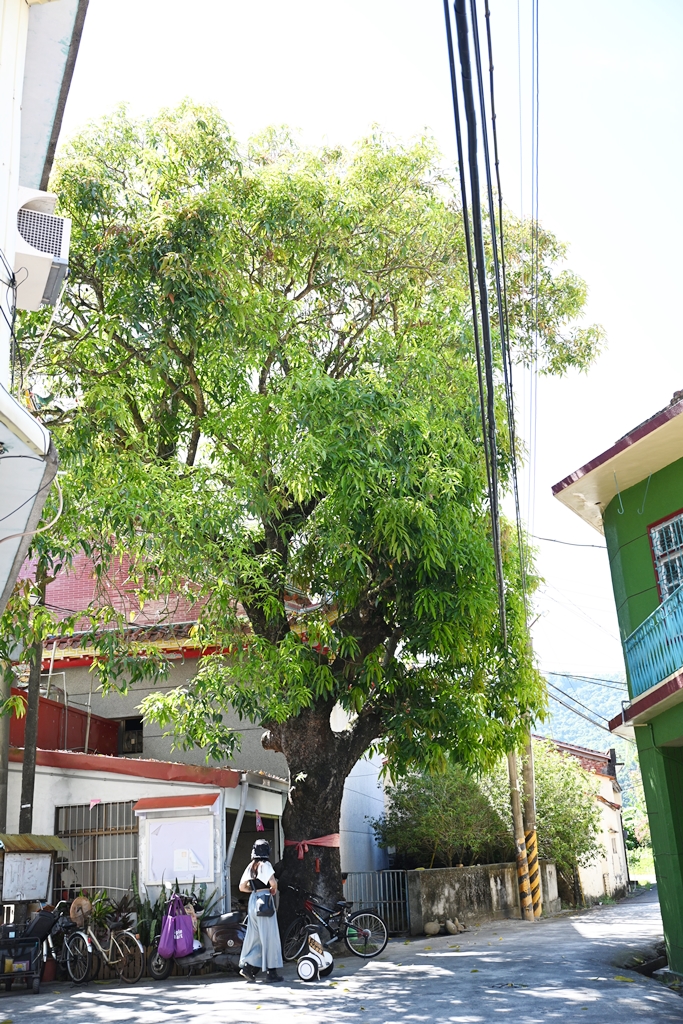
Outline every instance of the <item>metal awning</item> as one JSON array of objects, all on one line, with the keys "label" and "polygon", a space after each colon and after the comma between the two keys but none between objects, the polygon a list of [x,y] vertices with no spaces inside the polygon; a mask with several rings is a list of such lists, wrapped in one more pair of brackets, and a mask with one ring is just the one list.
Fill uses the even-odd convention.
[{"label": "metal awning", "polygon": [[137,801],[133,808],[135,813],[145,812],[155,810],[193,808],[212,807],[219,798],[220,793],[211,793],[207,794],[196,794],[176,796],[163,796],[144,798]]},{"label": "metal awning", "polygon": [[598,531],[604,533],[602,514],[617,492],[626,490],[683,456],[683,401],[675,399],[668,406],[626,434],[610,448],[553,486],[552,491],[554,496]]},{"label": "metal awning", "polygon": [[63,852],[68,849],[63,840],[56,836],[52,835],[18,834],[0,834],[0,850],[7,852]]}]

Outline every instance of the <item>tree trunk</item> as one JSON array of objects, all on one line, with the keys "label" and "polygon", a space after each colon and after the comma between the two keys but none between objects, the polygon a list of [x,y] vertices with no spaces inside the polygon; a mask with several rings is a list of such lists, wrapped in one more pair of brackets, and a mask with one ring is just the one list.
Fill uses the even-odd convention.
[{"label": "tree trunk", "polygon": [[28,833],[32,832],[38,722],[43,645],[39,640],[31,646],[29,658],[30,669],[29,674],[28,701],[25,719],[25,731],[19,823],[19,833]]},{"label": "tree trunk", "polygon": [[[264,748],[281,751],[286,757],[290,773],[290,790],[282,821],[286,840],[298,842],[339,833],[341,805],[346,778],[377,734],[379,720],[369,716],[359,718],[353,729],[336,734],[330,727],[331,702],[321,701],[284,723],[270,726],[263,739]],[[301,897],[287,888],[290,884],[314,892],[323,904],[333,907],[336,901],[343,899],[340,853],[339,847],[320,847],[310,843],[301,860],[297,846],[285,846],[279,878],[280,895],[279,924],[284,929],[301,905]]]}]

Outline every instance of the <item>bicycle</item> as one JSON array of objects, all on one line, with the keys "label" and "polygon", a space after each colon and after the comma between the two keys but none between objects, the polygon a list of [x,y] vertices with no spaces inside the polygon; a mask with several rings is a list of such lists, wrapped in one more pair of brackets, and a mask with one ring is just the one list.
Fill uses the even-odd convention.
[{"label": "bicycle", "polygon": [[132,931],[122,928],[121,922],[107,921],[107,932],[109,943],[106,949],[99,941],[91,926],[76,932],[69,937],[67,955],[67,967],[69,975],[75,984],[87,983],[91,975],[93,956],[98,957],[105,964],[115,970],[121,980],[132,985],[141,979],[145,964],[144,950],[140,941]]},{"label": "bicycle", "polygon": [[304,896],[303,908],[285,932],[282,947],[284,960],[289,961],[297,959],[302,953],[307,942],[310,925],[318,923],[330,934],[330,939],[323,943],[324,947],[331,945],[336,941],[343,940],[351,953],[362,958],[371,958],[380,954],[386,947],[388,940],[387,926],[380,916],[373,912],[360,910],[350,914],[349,910],[354,904],[347,901],[338,901],[335,909],[327,907],[318,902],[315,894],[290,884],[289,889]]},{"label": "bicycle", "polygon": [[68,975],[67,960],[69,942],[76,925],[68,916],[69,901],[62,900],[54,908],[52,912],[56,918],[55,924],[45,940],[43,948],[43,958],[46,962],[50,957],[55,961],[57,977],[61,981]]}]

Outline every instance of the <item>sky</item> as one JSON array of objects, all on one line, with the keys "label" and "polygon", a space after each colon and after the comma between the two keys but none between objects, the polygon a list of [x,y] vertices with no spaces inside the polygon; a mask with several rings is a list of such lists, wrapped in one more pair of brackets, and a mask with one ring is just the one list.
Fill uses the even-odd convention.
[{"label": "sky", "polygon": [[[522,478],[523,507],[534,535],[582,544],[603,545],[603,537],[551,497],[551,486],[664,405],[683,384],[682,322],[677,301],[683,269],[683,208],[678,199],[683,137],[679,128],[683,106],[683,3],[676,0],[539,0],[540,86],[539,206],[541,222],[568,245],[567,266],[585,278],[590,288],[585,322],[603,324],[608,347],[588,373],[539,381],[536,434],[528,428],[527,376],[519,370],[515,378],[520,434],[536,452],[535,473]],[[446,160],[453,160],[455,147],[442,0],[290,0],[287,5],[271,0],[203,0],[202,5],[169,0],[90,0],[81,47],[65,114],[62,139],[126,101],[133,113],[147,115],[186,98],[216,104],[242,140],[273,124],[288,124],[309,144],[351,144],[376,125],[405,141],[427,132],[435,137]],[[623,678],[624,670],[606,553],[593,547],[572,547],[539,540],[537,567],[545,582],[536,600],[535,649],[542,669]],[[529,52],[531,0],[490,0],[504,200],[513,212],[530,212]]]}]

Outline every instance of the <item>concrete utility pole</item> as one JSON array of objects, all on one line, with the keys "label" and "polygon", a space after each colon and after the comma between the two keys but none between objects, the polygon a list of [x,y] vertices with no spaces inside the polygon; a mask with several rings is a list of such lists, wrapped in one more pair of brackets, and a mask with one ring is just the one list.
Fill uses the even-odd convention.
[{"label": "concrete utility pole", "polygon": [[535,784],[533,753],[530,732],[527,736],[523,769],[524,796],[523,805],[523,825],[531,894],[534,917],[539,918],[542,913],[542,891],[537,839],[536,823]]},{"label": "concrete utility pole", "polygon": [[[0,833],[7,833],[7,802],[8,780],[8,763],[11,714],[0,716]],[[4,703],[10,696],[11,690],[11,684],[5,676],[5,670],[10,668],[4,665],[0,667],[0,703]]]},{"label": "concrete utility pole", "polygon": [[513,750],[507,754],[513,828],[521,910],[523,919],[527,921],[534,921],[534,914],[529,879],[529,875],[520,792],[516,754]]}]

